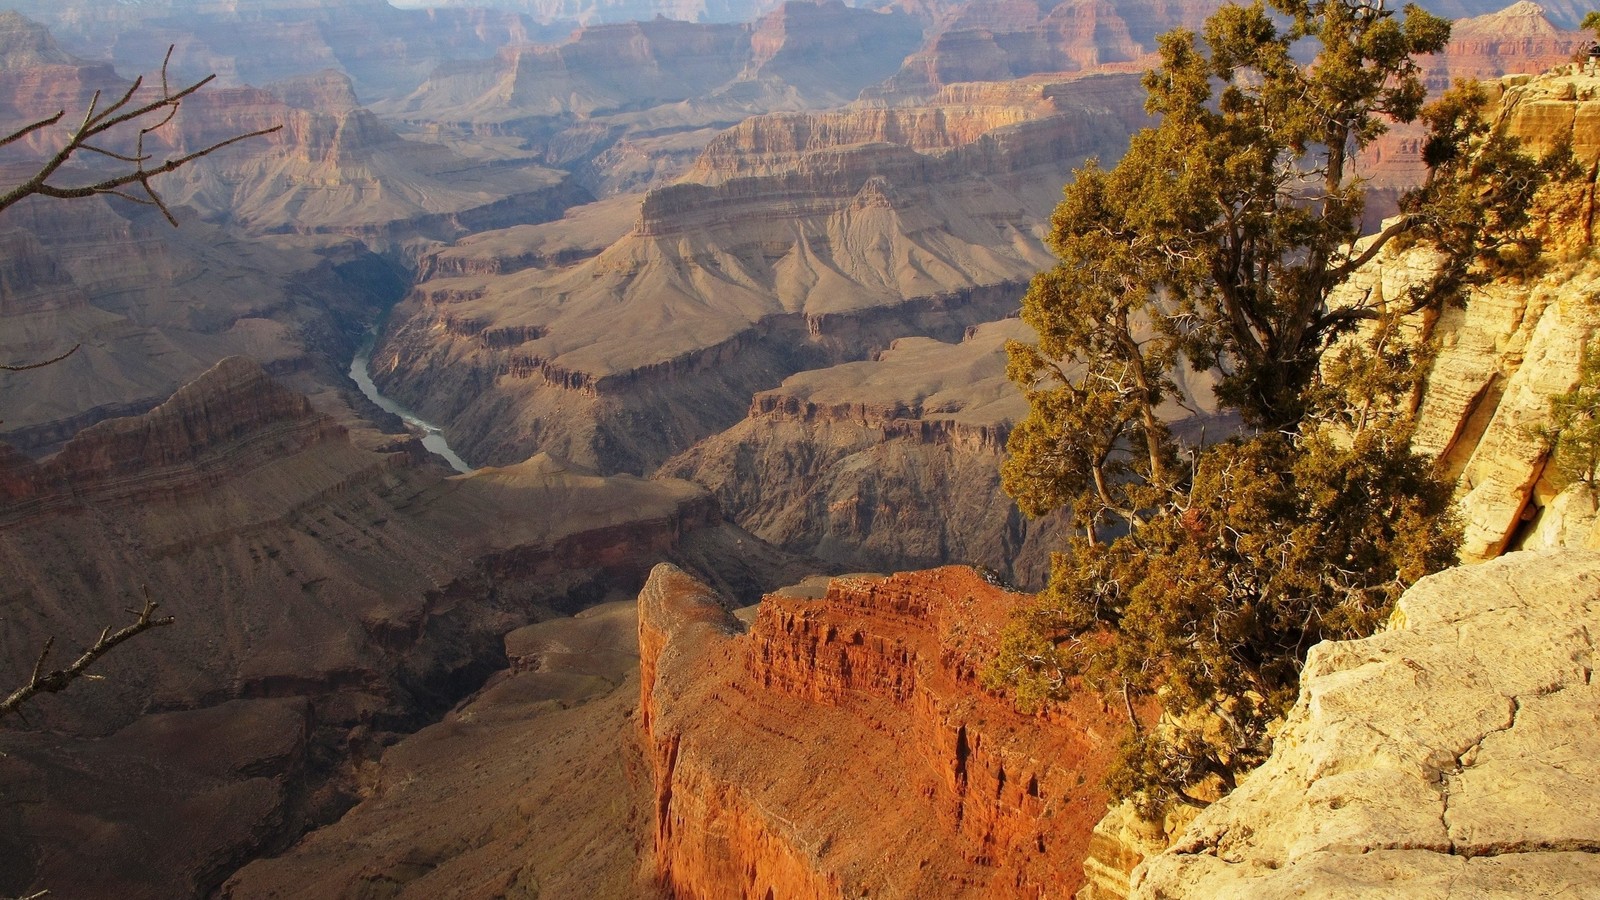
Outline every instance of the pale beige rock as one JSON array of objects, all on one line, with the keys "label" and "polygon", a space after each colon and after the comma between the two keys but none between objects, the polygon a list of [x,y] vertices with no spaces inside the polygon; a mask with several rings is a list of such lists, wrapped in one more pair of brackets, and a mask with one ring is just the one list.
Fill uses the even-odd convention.
[{"label": "pale beige rock", "polygon": [[[1575,267],[1560,267],[1531,286],[1493,284],[1474,294],[1467,310],[1448,313],[1458,343],[1447,347],[1437,365],[1469,386],[1475,383],[1465,370],[1480,366],[1474,400],[1455,421],[1456,435],[1440,450],[1449,471],[1460,471],[1459,495],[1466,528],[1460,555],[1464,561],[1483,560],[1520,543],[1519,524],[1532,519],[1558,492],[1544,477],[1548,449],[1532,430],[1549,419],[1549,400],[1575,385],[1583,353],[1600,325],[1600,309],[1588,298],[1600,288],[1600,267],[1592,263]],[[1462,393],[1436,371],[1421,417],[1428,428],[1444,404],[1434,402],[1433,391]],[[1486,339],[1496,348],[1492,359],[1481,349]]]},{"label": "pale beige rock", "polygon": [[1517,553],[1483,565],[1450,570],[1423,580],[1401,599],[1388,631],[1364,640],[1321,644],[1308,657],[1299,701],[1283,726],[1273,756],[1232,795],[1208,808],[1167,852],[1133,872],[1133,897],[1482,897],[1594,896],[1600,875],[1600,691],[1593,681],[1594,635],[1600,628],[1600,552],[1567,550],[1554,553]]},{"label": "pale beige rock", "polygon": [[1546,506],[1533,532],[1525,544],[1525,549],[1550,549],[1558,547],[1571,547],[1600,550],[1600,497],[1592,486],[1576,484],[1561,492]]},{"label": "pale beige rock", "polygon": [[1123,802],[1111,808],[1096,825],[1091,835],[1084,865],[1084,884],[1074,896],[1076,900],[1126,900],[1129,894],[1131,872],[1145,859],[1161,853],[1171,841],[1175,832],[1187,825],[1195,815],[1187,806],[1175,811],[1181,822],[1169,818],[1166,828],[1138,815],[1131,803]]},{"label": "pale beige rock", "polygon": [[[1589,254],[1594,202],[1589,199],[1573,210],[1551,211],[1543,226],[1548,266],[1536,279],[1500,279],[1470,290],[1465,308],[1446,308],[1432,328],[1441,349],[1430,371],[1413,441],[1414,449],[1437,457],[1447,475],[1458,480],[1458,495],[1465,531],[1460,556],[1466,562],[1487,560],[1511,548],[1587,544],[1591,518],[1565,500],[1557,513],[1547,513],[1562,488],[1547,475],[1548,447],[1534,429],[1549,421],[1549,401],[1575,385],[1583,353],[1600,329],[1600,264]],[[1499,124],[1524,141],[1528,150],[1540,154],[1566,137],[1582,163],[1592,167],[1600,156],[1600,102],[1593,99],[1600,77],[1563,70],[1561,74],[1507,77],[1495,88],[1501,92]],[[1335,302],[1402,298],[1408,286],[1430,277],[1434,263],[1428,251],[1413,249],[1400,253],[1383,253],[1352,279]]]}]

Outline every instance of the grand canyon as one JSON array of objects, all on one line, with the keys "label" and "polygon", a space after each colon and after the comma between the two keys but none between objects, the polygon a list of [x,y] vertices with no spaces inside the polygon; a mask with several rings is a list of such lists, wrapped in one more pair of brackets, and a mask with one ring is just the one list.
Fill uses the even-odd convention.
[{"label": "grand canyon", "polygon": [[[1073,171],[1092,159],[1109,168],[1153,122],[1143,81],[1168,30],[1201,28],[1218,0],[139,0],[0,1],[0,115],[5,133],[64,110],[67,121],[143,83],[211,77],[141,148],[164,159],[263,130],[156,178],[161,208],[111,195],[24,198],[0,215],[0,694],[67,661],[153,600],[172,622],[122,643],[62,692],[41,692],[0,724],[0,897],[633,898],[1590,896],[1600,882],[1600,696],[1592,675],[1600,615],[1600,518],[1593,485],[1560,479],[1539,430],[1600,349],[1600,258],[1594,251],[1600,88],[1576,1],[1431,0],[1423,6],[1454,21],[1451,44],[1420,62],[1429,89],[1482,79],[1491,123],[1535,153],[1570,147],[1574,164],[1559,215],[1535,221],[1545,253],[1533,274],[1482,280],[1436,318],[1412,444],[1454,481],[1461,564],[1412,584],[1376,636],[1309,647],[1296,701],[1265,764],[1203,812],[1153,819],[1109,799],[1106,780],[1134,709],[1090,691],[1031,709],[983,677],[1015,613],[1041,590],[1074,525],[1069,513],[1026,516],[1001,486],[1008,439],[1030,407],[1008,371],[1007,344],[1036,338],[1018,312],[1032,276],[1055,263],[1050,218]],[[1374,229],[1427,174],[1422,131],[1400,127],[1367,146],[1356,161]],[[1212,393],[1215,373],[1183,369],[1161,421],[1197,446],[1246,428]],[[1430,274],[1426,249],[1396,244],[1373,256],[1342,290],[1398,298]],[[0,187],[23,182],[55,148],[47,128],[0,147]],[[82,153],[63,170],[76,181],[116,167],[117,155]]]}]

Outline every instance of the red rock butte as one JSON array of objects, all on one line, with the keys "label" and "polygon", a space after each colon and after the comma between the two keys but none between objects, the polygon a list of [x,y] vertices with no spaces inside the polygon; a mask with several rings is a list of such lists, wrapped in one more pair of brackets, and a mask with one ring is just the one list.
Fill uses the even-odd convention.
[{"label": "red rock butte", "polygon": [[640,597],[641,728],[655,777],[654,868],[665,889],[676,897],[1066,897],[1079,886],[1090,832],[1106,801],[1101,782],[1122,723],[1118,714],[1085,697],[1046,716],[1027,716],[977,683],[1009,609],[1022,599],[959,566],[891,576],[853,576],[834,579],[818,599],[778,592],[765,598],[748,633],[708,588],[671,566],[657,566]]}]

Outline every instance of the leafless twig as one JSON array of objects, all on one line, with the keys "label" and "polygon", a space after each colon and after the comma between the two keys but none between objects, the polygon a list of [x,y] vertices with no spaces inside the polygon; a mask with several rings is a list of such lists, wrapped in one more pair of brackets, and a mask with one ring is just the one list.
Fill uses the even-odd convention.
[{"label": "leafless twig", "polygon": [[137,612],[135,621],[114,632],[109,625],[104,629],[96,642],[80,654],[71,664],[62,669],[46,670],[46,664],[54,642],[53,636],[46,640],[28,682],[15,690],[0,703],[0,719],[19,710],[22,704],[40,692],[56,693],[63,690],[76,680],[83,677],[98,678],[87,673],[88,667],[101,657],[122,643],[150,629],[170,625],[175,621],[171,616],[156,617],[158,604],[150,597],[148,587],[144,587],[144,606]]},{"label": "leafless twig", "polygon": [[42,368],[59,362],[74,354],[82,345],[76,343],[71,349],[53,358],[32,363],[9,365],[0,365],[0,371],[19,372]]},{"label": "leafless twig", "polygon": [[[145,151],[144,138],[171,123],[183,101],[216,78],[214,74],[174,91],[168,81],[168,70],[173,50],[170,46],[160,71],[160,90],[155,99],[140,103],[136,98],[144,83],[143,77],[136,79],[119,99],[102,109],[100,92],[95,92],[82,121],[68,135],[66,143],[25,180],[0,194],[0,211],[31,195],[68,199],[110,194],[137,203],[156,206],[173,226],[178,223],[149,180],[240,141],[280,131],[281,125],[232,136],[196,151],[155,162],[155,154]],[[80,153],[99,155],[133,167],[95,181],[65,185],[51,181],[68,161]],[[0,148],[41,132],[61,122],[67,114],[63,111],[25,125],[0,139]],[[133,151],[124,153],[109,149],[104,140],[130,128],[136,128]],[[136,188],[142,196],[124,189]]]}]

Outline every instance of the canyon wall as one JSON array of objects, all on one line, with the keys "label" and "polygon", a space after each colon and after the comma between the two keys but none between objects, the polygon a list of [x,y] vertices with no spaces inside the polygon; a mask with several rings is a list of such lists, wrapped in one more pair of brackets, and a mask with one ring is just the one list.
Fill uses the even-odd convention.
[{"label": "canyon wall", "polygon": [[[649,471],[671,454],[739,420],[754,393],[799,370],[871,355],[897,337],[920,334],[955,340],[969,325],[1000,318],[1015,309],[1021,282],[1050,259],[1038,236],[1064,169],[1089,154],[1114,155],[1141,114],[1130,79],[1087,79],[1021,93],[1025,122],[994,128],[934,156],[891,143],[818,144],[878,134],[868,122],[812,128],[804,151],[767,158],[757,176],[722,170],[718,162],[738,154],[709,152],[702,167],[711,183],[687,182],[647,193],[631,230],[597,253],[568,266],[527,266],[503,275],[442,275],[423,281],[401,307],[374,358],[374,377],[386,390],[444,426],[467,457],[494,462],[542,449],[605,470]],[[949,123],[971,113],[993,123],[992,108],[953,94],[954,106],[910,122],[944,121],[942,136],[916,139],[926,145],[978,132]],[[727,139],[781,148],[794,132],[795,119],[765,118]],[[515,347],[489,341],[489,330],[529,338]]]},{"label": "canyon wall", "polygon": [[725,527],[706,492],[682,481],[600,478],[542,459],[449,480],[410,443],[379,453],[354,445],[347,429],[274,381],[254,362],[229,358],[147,414],[91,426],[38,463],[8,449],[0,458],[0,604],[8,626],[0,636],[0,666],[16,680],[33,665],[46,638],[55,637],[59,664],[108,626],[120,626],[146,591],[176,623],[141,636],[96,664],[103,679],[31,701],[24,724],[0,734],[7,828],[0,860],[0,892],[22,896],[44,888],[66,895],[144,897],[205,896],[244,860],[281,849],[305,827],[335,818],[359,795],[363,766],[399,735],[427,723],[507,661],[500,637],[519,625],[586,607],[613,591],[636,590],[648,568],[699,532]]},{"label": "canyon wall", "polygon": [[[1552,193],[1537,217],[1546,248],[1541,270],[1526,278],[1497,280],[1471,290],[1464,308],[1446,308],[1433,328],[1441,343],[1420,411],[1414,447],[1437,457],[1449,475],[1456,478],[1466,532],[1460,555],[1468,562],[1492,558],[1509,549],[1567,544],[1580,546],[1600,540],[1594,532],[1594,500],[1580,484],[1565,495],[1549,469],[1549,442],[1536,431],[1549,418],[1549,400],[1575,385],[1583,357],[1600,328],[1600,269],[1592,257],[1596,168],[1600,163],[1600,77],[1567,73],[1537,77],[1513,76],[1501,81],[1501,124],[1537,154],[1562,140],[1571,143],[1582,173],[1576,182]],[[1394,297],[1431,270],[1426,252],[1387,255],[1356,276],[1350,288]]]},{"label": "canyon wall", "polygon": [[1105,801],[1098,784],[1119,719],[1092,701],[1078,702],[1047,718],[1020,716],[1008,702],[979,688],[976,671],[989,659],[1006,609],[1019,600],[967,569],[951,568],[887,577],[856,576],[765,597],[747,633],[711,591],[678,570],[658,566],[640,596],[641,701],[639,723],[654,776],[653,870],[671,895],[679,897],[1061,896],[1077,886],[1083,847]]},{"label": "canyon wall", "polygon": [[790,376],[780,387],[756,394],[746,419],[666,462],[659,472],[693,481],[709,488],[731,520],[773,544],[822,559],[845,570],[891,571],[959,562],[982,566],[1019,585],[1041,587],[1048,570],[1050,551],[1064,541],[1060,517],[1027,521],[999,488],[999,470],[1010,425],[1026,413],[1026,402],[1004,377],[1006,340],[1032,340],[1031,330],[1015,319],[978,326],[958,345],[921,338],[899,339],[875,359]]}]

